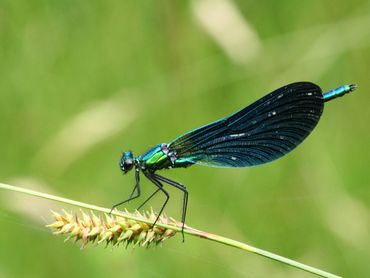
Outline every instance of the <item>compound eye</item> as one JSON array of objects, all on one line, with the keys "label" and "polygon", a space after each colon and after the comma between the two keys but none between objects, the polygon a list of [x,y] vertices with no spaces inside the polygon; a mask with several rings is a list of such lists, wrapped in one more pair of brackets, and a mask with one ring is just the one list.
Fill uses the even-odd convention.
[{"label": "compound eye", "polygon": [[126,159],[124,165],[125,170],[130,170],[133,166],[133,160],[131,159]]},{"label": "compound eye", "polygon": [[133,155],[131,151],[127,151],[123,153],[119,164],[120,169],[125,173],[126,173],[132,169],[134,165],[134,160]]}]

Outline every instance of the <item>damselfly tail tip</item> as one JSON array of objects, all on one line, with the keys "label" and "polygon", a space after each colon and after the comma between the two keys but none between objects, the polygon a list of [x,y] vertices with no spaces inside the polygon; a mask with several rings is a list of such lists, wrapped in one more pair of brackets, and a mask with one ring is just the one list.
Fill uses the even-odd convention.
[{"label": "damselfly tail tip", "polygon": [[358,86],[357,84],[350,84],[349,86],[350,90],[349,91],[351,92],[356,90]]},{"label": "damselfly tail tip", "polygon": [[345,85],[332,90],[323,94],[324,101],[326,101],[326,102],[334,99],[338,97],[341,97],[357,89],[357,84],[352,84],[348,85]]}]

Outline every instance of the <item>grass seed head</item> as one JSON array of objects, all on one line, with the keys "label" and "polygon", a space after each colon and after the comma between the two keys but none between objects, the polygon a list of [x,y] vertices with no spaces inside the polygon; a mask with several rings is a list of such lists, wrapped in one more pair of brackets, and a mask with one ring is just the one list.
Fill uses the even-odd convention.
[{"label": "grass seed head", "polygon": [[[46,226],[54,230],[54,234],[59,235],[67,235],[66,241],[72,239],[76,242],[81,240],[83,249],[88,243],[92,243],[96,245],[102,244],[114,246],[122,245],[126,247],[130,245],[134,247],[139,246],[148,247],[159,244],[175,235],[177,231],[157,226],[153,226],[144,222],[123,217],[106,214],[98,216],[92,212],[86,213],[82,210],[78,213],[73,214],[63,210],[62,213],[52,211],[52,216],[56,221]],[[146,221],[155,222],[156,216],[153,211],[142,213],[138,212],[132,213],[125,211],[125,214],[134,216],[136,218],[140,218]],[[179,226],[178,222],[164,215],[159,218],[158,223]]]}]

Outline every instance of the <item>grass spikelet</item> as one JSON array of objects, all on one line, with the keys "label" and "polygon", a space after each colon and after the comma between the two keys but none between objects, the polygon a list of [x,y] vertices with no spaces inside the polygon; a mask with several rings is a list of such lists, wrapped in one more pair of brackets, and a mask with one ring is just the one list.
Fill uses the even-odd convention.
[{"label": "grass spikelet", "polygon": [[[98,216],[92,212],[88,213],[81,210],[80,213],[72,214],[62,209],[62,213],[51,211],[52,215],[55,221],[46,226],[54,230],[54,235],[67,235],[66,241],[73,239],[75,242],[82,241],[81,249],[90,243],[95,245],[116,246],[122,245],[126,247],[130,245],[134,247],[138,246],[147,247],[157,245],[174,236],[177,231],[157,226],[153,226],[141,221],[105,214]],[[156,217],[153,211],[141,213],[137,211],[131,214],[126,211],[125,213],[141,218],[145,221],[154,222]],[[178,222],[164,215],[159,218],[158,223],[171,224],[175,226],[178,225]]]}]

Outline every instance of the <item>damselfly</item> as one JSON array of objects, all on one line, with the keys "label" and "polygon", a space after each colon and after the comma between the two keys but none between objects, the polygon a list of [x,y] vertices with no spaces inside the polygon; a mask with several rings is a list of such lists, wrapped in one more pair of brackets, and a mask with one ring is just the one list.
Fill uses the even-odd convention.
[{"label": "damselfly", "polygon": [[324,103],[355,90],[356,85],[345,85],[324,94],[319,86],[309,82],[298,82],[287,85],[276,90],[239,111],[227,117],[183,134],[169,143],[159,144],[142,155],[134,157],[131,151],[123,152],[119,165],[124,174],[135,168],[136,183],[132,192],[128,199],[113,206],[112,210],[117,207],[141,195],[140,184],[140,171],[156,186],[156,190],[142,204],[139,209],[157,193],[162,192],[166,198],[159,212],[154,225],[163,211],[170,197],[163,184],[169,185],[181,190],[183,194],[182,215],[183,230],[186,216],[188,197],[188,191],[184,185],[157,174],[158,170],[191,166],[195,164],[212,167],[250,167],[273,161],[285,155],[295,148],[307,137],[317,124],[323,111]]}]

